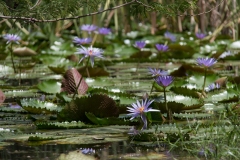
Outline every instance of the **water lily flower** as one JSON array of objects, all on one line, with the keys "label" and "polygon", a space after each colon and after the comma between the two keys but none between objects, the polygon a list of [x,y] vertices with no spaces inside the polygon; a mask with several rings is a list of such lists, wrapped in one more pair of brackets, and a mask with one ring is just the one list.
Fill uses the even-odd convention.
[{"label": "water lily flower", "polygon": [[95,153],[95,150],[91,148],[85,148],[81,149],[81,152],[84,154],[90,154]]},{"label": "water lily flower", "polygon": [[78,44],[76,45],[88,44],[92,42],[92,39],[90,38],[82,38],[76,37],[73,39],[73,43]]},{"label": "water lily flower", "polygon": [[164,75],[168,75],[168,72],[164,70],[160,69],[153,68],[149,68],[149,71],[151,75],[152,73],[152,77],[156,77]]},{"label": "water lily flower", "polygon": [[77,49],[77,52],[74,53],[77,54],[83,54],[84,56],[80,59],[79,64],[84,58],[89,57],[90,59],[91,65],[93,68],[94,64],[94,59],[95,57],[102,58],[103,58],[102,53],[104,52],[103,50],[98,48],[94,48],[91,46],[87,48],[82,46],[80,46],[82,47]]},{"label": "water lily flower", "polygon": [[143,129],[146,129],[147,127],[147,119],[145,114],[143,114],[151,111],[158,112],[160,112],[160,110],[156,110],[156,109],[149,108],[150,104],[154,101],[152,99],[151,101],[147,99],[143,100],[142,100],[141,104],[137,99],[137,103],[133,103],[132,106],[133,107],[127,107],[129,112],[132,112],[128,114],[128,115],[132,116],[130,120],[131,120],[139,116],[140,116],[144,124]]},{"label": "water lily flower", "polygon": [[173,42],[176,42],[176,36],[173,34],[169,32],[165,32],[164,34],[165,38],[169,39]]},{"label": "water lily flower", "polygon": [[228,56],[231,56],[232,55],[231,51],[226,51],[222,53],[219,57],[220,58],[224,58]]},{"label": "water lily flower", "polygon": [[106,35],[111,33],[111,29],[109,28],[99,28],[98,31],[99,34]]},{"label": "water lily flower", "polygon": [[96,30],[98,27],[94,25],[86,24],[85,24],[81,26],[81,30],[86,31],[90,34],[91,34],[91,32]]},{"label": "water lily flower", "polygon": [[16,42],[15,43],[19,44],[19,42],[21,39],[18,35],[12,34],[6,34],[2,36],[4,37],[3,38],[7,41],[7,45],[8,44],[12,42]]},{"label": "water lily flower", "polygon": [[202,39],[207,36],[203,33],[197,33],[195,34],[198,39]]},{"label": "water lily flower", "polygon": [[146,45],[145,41],[135,41],[135,45],[134,46],[139,49],[142,50],[145,46]]},{"label": "water lily flower", "polygon": [[168,46],[163,44],[157,44],[155,45],[158,51],[162,52],[166,52],[168,50]]},{"label": "water lily flower", "polygon": [[164,87],[164,88],[168,86],[173,82],[174,78],[172,76],[164,75],[162,76],[156,77],[155,80],[158,85]]},{"label": "water lily flower", "polygon": [[220,89],[220,87],[221,87],[219,83],[213,83],[209,85],[206,90],[208,92],[216,89]]},{"label": "water lily flower", "polygon": [[210,67],[218,61],[214,58],[210,58],[206,57],[208,58],[197,58],[197,60],[196,60],[198,64],[198,65],[208,67]]}]

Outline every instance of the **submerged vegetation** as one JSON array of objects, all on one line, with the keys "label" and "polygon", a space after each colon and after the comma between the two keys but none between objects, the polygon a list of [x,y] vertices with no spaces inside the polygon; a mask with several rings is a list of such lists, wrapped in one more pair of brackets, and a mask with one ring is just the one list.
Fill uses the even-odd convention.
[{"label": "submerged vegetation", "polygon": [[[0,119],[1,150],[13,142],[25,145],[60,144],[84,144],[77,152],[71,152],[67,155],[58,155],[58,159],[66,159],[77,154],[81,157],[92,159],[102,159],[99,147],[91,148],[85,144],[100,144],[106,148],[113,142],[124,142],[125,146],[139,146],[154,150],[146,155],[150,159],[161,159],[172,157],[177,158],[180,153],[185,157],[209,159],[239,159],[239,134],[240,79],[239,75],[240,43],[237,39],[239,33],[234,22],[231,27],[215,27],[205,24],[200,14],[201,23],[188,23],[186,19],[174,19],[173,17],[182,13],[186,9],[193,13],[194,5],[200,5],[193,1],[183,1],[177,10],[175,5],[168,5],[169,9],[165,14],[173,16],[170,20],[156,13],[165,12],[162,8],[167,3],[138,1],[128,1],[112,2],[108,1],[89,1],[90,10],[94,10],[100,6],[106,10],[109,6],[116,5],[132,8],[130,19],[121,15],[125,11],[109,9],[109,15],[103,14],[95,14],[91,17],[70,20],[69,16],[75,17],[79,12],[89,14],[88,10],[75,8],[71,13],[68,7],[74,7],[71,0],[65,8],[69,14],[61,13],[64,18],[53,23],[31,24],[21,24],[29,18],[21,12],[9,13],[9,6],[19,10],[19,3],[14,4],[1,2],[0,7],[5,8],[3,15],[12,17],[4,19],[0,27],[2,34],[0,52]],[[41,15],[40,9],[45,6],[47,2],[37,1],[36,7],[29,11],[33,15],[32,22],[44,22],[59,17]],[[152,15],[151,20],[142,20],[138,19],[142,12],[147,16]],[[123,153],[122,158],[129,159],[134,156]],[[220,9],[225,1],[221,1],[214,6]],[[228,24],[229,16],[221,22]],[[178,20],[178,29],[172,23]],[[120,24],[120,18],[124,18],[124,24]],[[59,1],[55,6],[60,6],[63,1]],[[198,28],[198,24],[201,28],[194,31],[193,27]],[[109,159],[120,158],[108,156]],[[233,4],[225,2],[229,7]],[[240,8],[233,8],[237,12]],[[157,18],[162,20],[156,23]],[[233,11],[232,15],[237,16]]]}]

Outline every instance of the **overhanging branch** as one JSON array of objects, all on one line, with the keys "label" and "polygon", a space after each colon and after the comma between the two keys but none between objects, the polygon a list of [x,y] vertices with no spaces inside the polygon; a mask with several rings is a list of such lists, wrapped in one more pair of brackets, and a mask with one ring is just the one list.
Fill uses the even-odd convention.
[{"label": "overhanging branch", "polygon": [[77,19],[89,16],[91,16],[103,13],[104,12],[114,10],[125,6],[136,2],[136,0],[132,0],[132,1],[125,3],[121,5],[119,5],[115,7],[110,8],[96,12],[91,13],[79,16],[69,17],[61,18],[53,19],[45,20],[33,18],[27,17],[18,17],[6,16],[0,15],[0,18],[5,19],[24,20],[22,21],[34,23],[37,22],[54,22],[58,21],[67,20]]}]

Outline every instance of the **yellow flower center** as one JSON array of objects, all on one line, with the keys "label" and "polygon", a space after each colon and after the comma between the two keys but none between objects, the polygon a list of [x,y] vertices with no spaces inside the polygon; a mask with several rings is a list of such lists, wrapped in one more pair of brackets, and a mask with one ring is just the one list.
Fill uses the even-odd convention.
[{"label": "yellow flower center", "polygon": [[144,110],[144,106],[143,106],[139,108],[139,111],[142,113]]},{"label": "yellow flower center", "polygon": [[89,50],[89,55],[92,55],[93,53],[93,51],[91,50]]}]

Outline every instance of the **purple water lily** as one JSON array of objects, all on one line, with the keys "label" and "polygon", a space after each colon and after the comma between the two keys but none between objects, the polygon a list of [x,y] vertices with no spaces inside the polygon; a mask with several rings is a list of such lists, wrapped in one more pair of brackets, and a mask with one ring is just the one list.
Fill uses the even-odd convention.
[{"label": "purple water lily", "polygon": [[221,87],[219,83],[213,83],[209,85],[206,90],[208,92],[212,91],[216,89],[220,89]]},{"label": "purple water lily", "polygon": [[157,44],[155,45],[158,51],[161,52],[166,52],[168,50],[168,46],[163,44]]},{"label": "purple water lily", "polygon": [[168,75],[168,72],[164,70],[160,69],[153,68],[149,68],[149,71],[151,75],[152,73],[152,77],[156,77],[166,75]]},{"label": "purple water lily", "polygon": [[91,33],[91,32],[95,31],[98,27],[94,25],[90,24],[92,25],[88,24],[85,24],[81,26],[81,30],[83,31],[87,31],[90,35]]},{"label": "purple water lily", "polygon": [[95,153],[95,150],[91,148],[85,148],[81,149],[81,152],[84,154],[90,154]]},{"label": "purple water lily", "polygon": [[111,33],[111,29],[109,28],[99,28],[98,31],[99,34],[106,35]]},{"label": "purple water lily", "polygon": [[164,87],[164,88],[168,86],[173,82],[174,78],[172,76],[164,75],[162,76],[156,77],[155,80],[158,85]]},{"label": "purple water lily", "polygon": [[89,44],[93,41],[92,40],[91,38],[82,38],[76,37],[73,39],[73,43],[78,44],[76,45]]},{"label": "purple water lily", "polygon": [[222,53],[219,57],[220,58],[224,58],[228,56],[231,56],[232,54],[232,52],[230,51],[226,51]]},{"label": "purple water lily", "polygon": [[80,46],[82,47],[77,49],[77,52],[74,53],[77,54],[83,54],[84,56],[80,59],[79,64],[84,58],[89,57],[90,57],[91,66],[93,67],[94,65],[94,59],[95,57],[102,58],[103,58],[102,53],[104,52],[103,50],[98,48],[94,48],[91,46],[87,48],[82,46]]},{"label": "purple water lily", "polygon": [[7,41],[7,45],[8,44],[12,42],[16,42],[15,43],[19,44],[19,42],[21,39],[18,35],[10,34],[6,34],[2,36],[4,37],[3,38]]},{"label": "purple water lily", "polygon": [[169,32],[165,32],[164,34],[165,38],[169,39],[173,42],[176,42],[176,36],[173,34]]},{"label": "purple water lily", "polygon": [[143,128],[141,129],[146,129],[147,127],[147,119],[145,114],[143,114],[151,111],[157,112],[161,112],[160,111],[155,109],[149,108],[150,104],[154,101],[152,99],[151,101],[147,99],[143,100],[142,101],[142,102],[137,101],[137,103],[133,103],[132,106],[133,107],[127,107],[129,112],[132,112],[128,114],[128,115],[132,116],[130,120],[131,120],[139,116],[140,116],[144,124]]},{"label": "purple water lily", "polygon": [[198,65],[208,67],[210,67],[216,63],[218,61],[214,58],[210,58],[206,57],[208,58],[197,58],[197,60],[196,60]]},{"label": "purple water lily", "polygon": [[135,41],[135,42],[134,46],[139,49],[142,50],[145,46],[146,45],[145,41]]},{"label": "purple water lily", "polygon": [[203,33],[197,33],[195,34],[198,39],[202,39],[207,36]]}]

